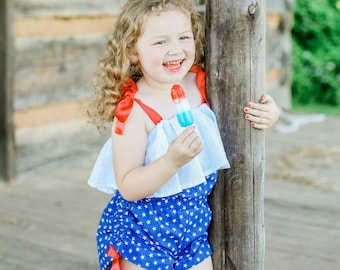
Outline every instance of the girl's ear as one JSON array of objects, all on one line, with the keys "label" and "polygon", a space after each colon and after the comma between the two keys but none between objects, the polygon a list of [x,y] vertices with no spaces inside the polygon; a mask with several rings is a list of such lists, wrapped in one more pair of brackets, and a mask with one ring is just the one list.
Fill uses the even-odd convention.
[{"label": "girl's ear", "polygon": [[129,50],[129,56],[131,63],[136,64],[138,63],[138,55],[137,51],[133,48]]}]

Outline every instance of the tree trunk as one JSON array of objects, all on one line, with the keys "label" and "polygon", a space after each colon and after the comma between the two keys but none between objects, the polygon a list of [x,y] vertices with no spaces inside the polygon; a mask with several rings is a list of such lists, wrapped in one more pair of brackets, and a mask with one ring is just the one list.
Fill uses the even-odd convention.
[{"label": "tree trunk", "polygon": [[2,0],[0,3],[0,181],[9,181],[15,178],[15,165],[14,150],[15,146],[14,137],[13,110],[13,97],[12,80],[13,72],[12,68],[13,62],[13,52],[12,9],[13,0]]},{"label": "tree trunk", "polygon": [[207,45],[206,56],[207,90],[211,105],[217,116],[226,152],[232,168],[220,172],[219,179],[211,197],[211,204],[213,212],[213,218],[210,230],[210,240],[213,250],[214,270],[258,270],[264,268],[264,211],[263,207],[264,165],[264,152],[265,145],[264,132],[251,128],[249,122],[244,119],[243,109],[249,101],[258,101],[265,91],[265,1],[237,0],[209,0],[206,6],[206,41]]}]

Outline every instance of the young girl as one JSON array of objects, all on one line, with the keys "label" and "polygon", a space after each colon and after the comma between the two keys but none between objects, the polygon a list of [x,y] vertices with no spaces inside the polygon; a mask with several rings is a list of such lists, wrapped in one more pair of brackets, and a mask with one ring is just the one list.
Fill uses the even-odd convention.
[{"label": "young girl", "polygon": [[[207,199],[216,181],[218,170],[229,168],[214,114],[207,103],[205,91],[205,75],[203,69],[203,55],[201,19],[189,0],[128,0],[123,7],[108,44],[105,56],[100,60],[100,71],[97,78],[98,86],[89,114],[97,125],[106,121],[112,121],[112,137],[104,146],[98,157],[89,181],[90,185],[106,192],[114,194],[103,212],[97,231],[97,240],[100,266],[100,270],[119,269],[127,270],[140,269],[186,269],[207,270],[212,269],[211,252],[207,232],[211,218],[211,213]],[[253,127],[263,129],[269,128],[278,119],[278,109],[270,96],[264,96],[260,104],[249,103],[247,119],[251,121]],[[174,105],[170,93],[174,84],[180,85],[184,90],[191,106],[195,124],[185,128],[181,127],[176,118]]]}]

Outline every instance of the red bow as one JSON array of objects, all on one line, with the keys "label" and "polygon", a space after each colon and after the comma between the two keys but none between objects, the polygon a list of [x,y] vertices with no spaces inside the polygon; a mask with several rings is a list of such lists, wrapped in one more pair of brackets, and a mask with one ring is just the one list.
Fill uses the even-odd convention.
[{"label": "red bow", "polygon": [[121,256],[120,255],[114,248],[110,245],[107,252],[107,255],[113,258],[112,262],[112,266],[111,270],[120,270],[120,265],[119,260]]},{"label": "red bow", "polygon": [[122,87],[124,92],[122,97],[117,106],[114,114],[117,119],[117,122],[115,128],[115,133],[121,135],[123,134],[124,125],[131,111],[133,106],[135,93],[136,93],[138,89],[137,86],[134,81],[130,78],[126,83],[124,83]]}]

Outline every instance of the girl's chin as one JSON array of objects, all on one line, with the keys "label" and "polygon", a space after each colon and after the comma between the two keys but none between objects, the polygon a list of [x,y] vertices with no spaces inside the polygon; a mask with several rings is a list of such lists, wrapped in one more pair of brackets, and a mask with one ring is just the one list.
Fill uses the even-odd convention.
[{"label": "girl's chin", "polygon": [[170,84],[176,83],[180,83],[178,82],[182,81],[185,76],[186,73],[180,74],[176,73],[178,74],[172,74],[167,76],[167,78],[163,81]]}]

